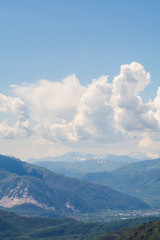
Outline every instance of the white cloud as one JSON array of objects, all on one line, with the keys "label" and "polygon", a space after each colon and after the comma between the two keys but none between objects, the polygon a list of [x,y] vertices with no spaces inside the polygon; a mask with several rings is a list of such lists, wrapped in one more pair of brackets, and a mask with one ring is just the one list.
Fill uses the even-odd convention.
[{"label": "white cloud", "polygon": [[157,120],[159,123],[159,129],[160,127],[160,88],[159,86],[157,93],[157,95],[153,102],[153,104],[155,111],[155,116]]},{"label": "white cloud", "polygon": [[4,136],[3,137],[12,139],[17,138],[22,138],[29,137],[32,133],[32,132],[29,120],[27,119],[22,119],[22,118],[19,120],[17,120],[16,124],[12,124],[11,121],[7,120],[2,122],[1,124],[0,122],[0,134]]},{"label": "white cloud", "polygon": [[[13,119],[7,119],[1,122],[0,125],[0,133],[3,137],[8,138],[14,139],[15,138],[22,138],[30,136],[32,132],[28,114],[27,113],[27,109],[25,104],[20,98],[16,97],[8,97],[4,95],[0,94],[0,112],[6,113],[10,113],[12,117],[11,118]],[[16,122],[14,125],[13,120],[15,118],[16,118]]]},{"label": "white cloud", "polygon": [[19,115],[19,114],[24,116],[26,113],[26,107],[24,102],[18,97],[8,97],[2,94],[0,94],[0,112],[10,112],[14,114],[15,115]]},{"label": "white cloud", "polygon": [[98,79],[94,79],[90,85],[89,85],[87,90],[80,100],[77,109],[73,122],[74,131],[78,138],[83,140],[89,139],[101,141],[112,142],[123,138],[123,134],[116,126],[114,120],[113,109],[112,104],[110,101],[112,94],[113,85],[107,82],[107,76],[103,76]]},{"label": "white cloud", "polygon": [[74,74],[66,78],[61,82],[53,82],[46,80],[40,80],[33,84],[27,85],[18,86],[14,86],[14,92],[26,102],[30,109],[32,113],[32,117],[37,121],[42,121],[47,118],[51,123],[58,122],[64,119],[68,122],[72,120],[75,111],[80,98],[84,92],[86,88],[80,85],[79,81]]},{"label": "white cloud", "polygon": [[150,82],[150,74],[146,72],[143,66],[138,63],[134,62],[130,64],[121,66],[120,74],[115,77],[112,83],[108,83],[108,76],[103,76],[98,79],[94,79],[91,84],[85,87],[81,85],[75,75],[71,75],[59,82],[53,82],[46,80],[40,80],[32,84],[25,84],[18,86],[12,86],[14,93],[17,97],[6,97],[0,93],[0,111],[4,113],[10,113],[16,118],[16,122],[2,121],[0,124],[0,134],[6,137],[14,138],[19,137],[27,137],[34,133],[38,140],[42,138],[54,142],[68,146],[82,146],[84,141],[91,145],[97,145],[126,141],[137,141],[137,147],[140,140],[139,149],[146,149],[144,146],[152,141],[158,146],[160,139],[159,133],[160,127],[160,87],[158,90],[157,95],[154,100],[144,104],[140,94]]},{"label": "white cloud", "polygon": [[158,159],[160,156],[160,154],[155,154],[157,153],[153,154],[155,153],[147,153],[147,156],[150,158],[154,159]]},{"label": "white cloud", "polygon": [[103,76],[98,79],[94,79],[82,95],[76,107],[74,115],[72,121],[68,122],[63,119],[59,119],[58,124],[57,122],[53,123],[46,119],[40,124],[36,127],[38,131],[40,131],[43,137],[50,139],[54,141],[61,141],[63,142],[70,141],[74,143],[77,141],[86,141],[88,140],[100,142],[112,142],[122,140],[129,136],[126,134],[124,135],[122,131],[116,127],[113,117],[113,110],[112,106],[110,102],[110,98],[112,94],[112,84],[107,83],[107,76]]},{"label": "white cloud", "polygon": [[148,135],[146,134],[145,133],[143,137],[139,143],[139,145],[140,149],[141,149],[146,152],[148,156],[152,158],[156,158],[160,157],[160,141],[154,141],[154,139],[150,139],[152,138]]},{"label": "white cloud", "polygon": [[154,143],[150,137],[147,136],[145,137],[139,142],[139,146],[142,148],[149,149],[152,144],[153,146],[153,142]]},{"label": "white cloud", "polygon": [[111,98],[114,108],[114,118],[118,126],[122,129],[129,132],[134,131],[141,131],[149,129],[158,129],[158,122],[155,116],[155,112],[153,112],[153,104],[149,102],[145,104],[142,101],[141,97],[138,95],[140,91],[144,90],[144,89],[150,82],[150,74],[146,72],[142,65],[138,63],[134,62],[129,65],[122,65],[120,75],[116,76],[113,81],[113,94]]},{"label": "white cloud", "polygon": [[45,121],[39,124],[35,127],[35,131],[39,133],[45,138],[55,142],[62,142],[71,141],[71,142],[76,140],[74,136],[73,137],[73,132],[72,123],[68,123],[64,121],[62,121],[62,123],[52,123],[46,119]]}]

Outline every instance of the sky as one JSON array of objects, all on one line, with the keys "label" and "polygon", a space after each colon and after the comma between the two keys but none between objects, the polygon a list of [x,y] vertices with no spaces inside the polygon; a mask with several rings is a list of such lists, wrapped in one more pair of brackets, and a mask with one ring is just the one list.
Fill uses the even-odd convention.
[{"label": "sky", "polygon": [[154,0],[69,0],[29,0],[25,1],[17,0],[0,0],[0,154],[12,155],[25,160],[32,157],[36,158],[61,155],[69,151],[76,151],[84,153],[107,154],[125,155],[136,152],[141,152],[152,158],[160,157],[160,30],[160,0]]}]

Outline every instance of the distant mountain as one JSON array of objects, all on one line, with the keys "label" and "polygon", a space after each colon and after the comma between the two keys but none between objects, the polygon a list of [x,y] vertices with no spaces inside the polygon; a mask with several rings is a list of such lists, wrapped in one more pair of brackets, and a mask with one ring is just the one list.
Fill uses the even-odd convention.
[{"label": "distant mountain", "polygon": [[66,153],[66,154],[55,157],[46,157],[38,159],[32,158],[28,159],[27,162],[30,163],[34,163],[38,161],[47,161],[58,162],[56,161],[61,162],[72,162],[81,161],[95,159],[96,157],[96,155],[92,154],[84,154],[77,152],[70,152]]},{"label": "distant mountain", "polygon": [[140,159],[136,157],[132,157],[125,155],[121,155],[117,156],[112,154],[103,154],[99,155],[91,154],[84,154],[77,152],[69,152],[65,154],[55,157],[45,157],[37,159],[33,158],[28,159],[27,162],[30,163],[41,162],[45,161],[58,162],[75,162],[79,161],[94,160],[105,160],[125,162],[129,163],[138,161]]},{"label": "distant mountain", "polygon": [[44,167],[57,173],[63,174],[70,177],[81,178],[86,173],[91,172],[112,171],[116,169],[129,164],[129,163],[138,161],[134,159],[127,156],[126,156],[104,155],[99,157],[91,154],[85,155],[83,155],[79,153],[70,152],[70,153],[64,155],[56,158],[48,158],[40,159],[36,161],[32,159],[35,165],[39,166]]},{"label": "distant mountain", "polygon": [[129,164],[124,161],[114,160],[113,161],[107,160],[101,160],[97,159],[95,160],[91,160],[72,162],[61,162],[45,161],[35,162],[34,164],[38,166],[40,166],[53,171],[57,173],[63,174],[70,177],[78,178],[82,178],[82,176],[86,173],[91,172],[95,172],[95,171],[99,172],[104,171],[111,171],[116,169],[122,166]]},{"label": "distant mountain", "polygon": [[132,163],[126,166],[124,166],[111,172],[103,172],[87,173],[84,177],[83,175],[83,180],[109,186],[113,188],[114,189],[126,194],[131,194],[129,195],[135,196],[146,202],[154,207],[160,207],[160,159],[156,159],[154,160],[148,160],[135,163]]},{"label": "distant mountain", "polygon": [[5,207],[13,207],[17,205],[28,204],[32,204],[40,208],[52,211],[58,214],[78,213],[97,212],[112,209],[110,210],[148,209],[149,206],[136,198],[122,194],[106,186],[102,186],[63,176],[42,168],[34,166],[30,164],[11,157],[0,155],[0,206]]}]

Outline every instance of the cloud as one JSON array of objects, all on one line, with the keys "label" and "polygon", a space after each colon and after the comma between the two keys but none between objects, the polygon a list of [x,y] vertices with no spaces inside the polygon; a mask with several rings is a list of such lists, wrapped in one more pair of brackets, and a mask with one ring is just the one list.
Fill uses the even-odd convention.
[{"label": "cloud", "polygon": [[26,107],[24,102],[18,97],[8,97],[2,94],[0,94],[0,112],[10,112],[14,114],[15,115],[19,115],[19,114],[24,116],[26,113]]},{"label": "cloud", "polygon": [[32,132],[29,120],[27,119],[22,119],[22,118],[19,120],[17,120],[16,124],[12,124],[11,121],[7,120],[0,123],[0,134],[4,136],[3,137],[12,139],[19,138],[25,138],[31,136]]},{"label": "cloud", "polygon": [[[70,146],[80,145],[84,142],[91,143],[95,146],[96,145],[133,140],[140,141],[139,147],[144,149],[145,144],[148,144],[149,139],[155,142],[159,142],[160,118],[160,87],[158,90],[157,95],[154,100],[144,103],[140,95],[146,86],[150,84],[150,75],[140,63],[132,62],[133,63],[121,66],[120,74],[114,77],[113,82],[108,83],[108,76],[102,76],[98,79],[94,79],[88,86],[82,86],[75,75],[71,75],[59,82],[54,82],[46,80],[40,80],[32,84],[25,84],[18,86],[12,86],[13,92],[18,97],[7,97],[0,94],[0,111],[4,113],[12,113],[17,119],[15,124],[4,121],[0,123],[0,132],[3,136],[12,138],[17,137],[27,137],[34,133],[40,138]],[[144,140],[144,132],[146,134]]]},{"label": "cloud", "polygon": [[103,76],[98,79],[94,79],[80,100],[79,105],[78,103],[77,110],[75,116],[73,120],[73,127],[76,135],[78,139],[84,140],[89,139],[106,142],[113,142],[120,139],[122,140],[124,136],[121,130],[117,128],[114,119],[114,110],[112,104],[110,100],[112,95],[113,88],[112,84],[108,83],[108,76]]},{"label": "cloud", "polygon": [[109,84],[108,81],[107,76],[103,76],[98,79],[94,79],[90,85],[86,88],[79,101],[76,107],[74,115],[72,121],[68,122],[68,124],[66,120],[59,119],[60,122],[52,123],[46,119],[43,123],[37,126],[37,130],[40,131],[43,137],[47,138],[53,141],[64,141],[62,142],[70,141],[74,143],[78,141],[87,141],[108,142],[112,142],[122,140],[129,136],[123,133],[120,129],[118,129],[114,123],[114,119],[113,110],[110,100],[112,93],[112,84]]},{"label": "cloud", "polygon": [[[14,139],[15,138],[22,138],[30,136],[32,132],[28,114],[27,113],[27,109],[25,104],[20,98],[16,97],[8,97],[4,95],[0,94],[0,112],[5,113],[10,113],[11,115],[12,120],[10,119],[6,119],[0,123],[0,133],[3,137],[8,138]],[[11,123],[15,116],[16,120],[16,122],[15,124]]]},{"label": "cloud", "polygon": [[159,124],[159,129],[160,127],[160,88],[159,86],[157,93],[157,95],[153,102],[153,106],[155,110],[155,117],[157,120]]},{"label": "cloud", "polygon": [[119,75],[114,78],[113,83],[113,93],[111,99],[114,109],[114,119],[118,126],[122,129],[129,132],[134,131],[140,131],[152,129],[158,129],[158,121],[153,110],[153,104],[150,102],[144,104],[141,98],[138,94],[150,83],[150,74],[146,72],[142,65],[138,63],[134,62],[129,65],[124,65],[121,67],[121,71]]},{"label": "cloud", "polygon": [[139,143],[139,146],[142,148],[149,149],[150,146],[154,144],[154,143],[151,138],[150,138],[148,136],[144,137]]},{"label": "cloud", "polygon": [[147,154],[148,156],[152,158],[156,158],[160,157],[160,141],[154,141],[154,139],[151,139],[151,137],[145,133],[144,136],[139,143],[139,145],[140,149],[144,150]]},{"label": "cloud", "polygon": [[153,154],[155,153],[147,153],[147,155],[149,158],[156,159],[160,157],[160,154],[155,154],[157,153]]},{"label": "cloud", "polygon": [[74,74],[62,80],[62,82],[52,82],[44,79],[40,80],[33,84],[28,85],[16,86],[13,87],[14,93],[23,99],[23,101],[27,103],[27,105],[30,109],[33,118],[37,121],[42,121],[47,118],[51,123],[58,122],[64,120],[68,122],[72,120],[75,111],[78,103],[86,88],[80,85],[79,81]]}]

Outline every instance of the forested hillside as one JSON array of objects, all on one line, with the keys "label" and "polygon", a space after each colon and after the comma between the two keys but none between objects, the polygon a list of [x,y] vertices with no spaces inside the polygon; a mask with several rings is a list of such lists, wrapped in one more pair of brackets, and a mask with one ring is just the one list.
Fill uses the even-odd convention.
[{"label": "forested hillside", "polygon": [[86,223],[80,222],[70,218],[60,218],[62,219],[54,218],[45,218],[33,217],[19,216],[13,213],[7,212],[0,209],[0,239],[5,240],[65,240],[94,240],[99,236],[103,234],[108,233],[119,230],[125,227],[133,227],[145,222],[154,221],[160,219],[160,218],[144,218],[130,219],[122,221],[117,222],[103,223],[94,222]]}]

